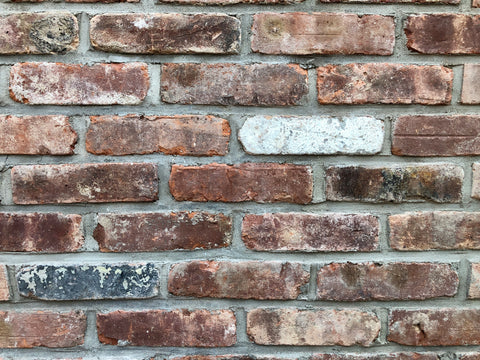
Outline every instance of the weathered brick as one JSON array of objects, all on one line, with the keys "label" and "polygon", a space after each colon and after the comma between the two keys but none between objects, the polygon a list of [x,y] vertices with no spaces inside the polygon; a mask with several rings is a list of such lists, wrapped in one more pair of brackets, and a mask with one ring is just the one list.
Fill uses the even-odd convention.
[{"label": "weathered brick", "polygon": [[246,201],[267,202],[285,202],[305,204],[312,201],[313,182],[311,168],[303,165],[267,163],[246,163],[234,165],[214,164],[200,166],[191,166],[173,165],[169,183],[171,193],[177,201],[198,201],[202,202],[209,201],[238,202]]},{"label": "weathered brick", "polygon": [[379,319],[373,314],[356,310],[302,310],[292,308],[288,309],[255,309],[248,312],[247,317],[247,333],[251,340],[257,344],[264,345],[335,345],[350,346],[354,345],[369,346],[377,337],[381,327]]},{"label": "weathered brick", "polygon": [[451,100],[453,76],[453,71],[445,67],[432,65],[424,66],[387,63],[372,63],[366,64],[329,65],[317,68],[318,76],[317,80],[318,100],[321,104],[367,104],[371,103],[394,104],[417,104],[430,105],[449,104]]},{"label": "weathered brick", "polygon": [[222,298],[257,299],[296,299],[300,293],[300,287],[306,284],[309,279],[309,272],[303,270],[302,265],[298,263],[264,262],[253,261],[235,262],[201,261],[193,261],[174,264],[170,270],[168,281],[168,289],[170,293],[179,296],[188,296]]},{"label": "weathered brick", "polygon": [[444,346],[467,345],[476,345],[480,344],[480,310],[474,309],[445,309],[407,310],[393,310],[390,314],[389,331],[388,340],[399,344],[415,346]]},{"label": "weathered brick", "polygon": [[77,19],[73,14],[66,12],[54,12],[32,13],[19,13],[0,16],[0,27],[2,31],[0,34],[0,54],[12,55],[17,54],[62,54],[77,49],[79,41],[78,33],[79,31]]},{"label": "weathered brick", "polygon": [[195,53],[228,54],[238,53],[240,42],[240,22],[237,18],[223,14],[196,14],[192,15],[176,14],[101,14],[92,18],[90,22],[90,39],[93,47],[98,50],[109,52],[151,54],[191,54]]},{"label": "weathered brick", "polygon": [[13,167],[11,174],[13,199],[16,204],[76,203],[87,202],[95,203],[108,202],[137,202],[154,201],[158,199],[158,183],[157,166],[150,163],[107,163],[103,164],[73,164],[51,165],[25,165]]},{"label": "weathered brick", "polygon": [[457,352],[457,358],[460,360],[479,360],[480,358],[480,353],[476,352],[471,352],[473,353],[458,354]]},{"label": "weathered brick", "polygon": [[473,174],[472,187],[472,191],[471,196],[476,199],[480,199],[480,163],[473,163],[472,166]]},{"label": "weathered brick", "polygon": [[161,3],[174,3],[188,5],[230,5],[246,3],[247,4],[294,4],[303,2],[305,0],[157,0]]},{"label": "weathered brick", "polygon": [[110,299],[134,299],[149,298],[158,295],[159,277],[159,272],[152,263],[146,264],[126,264],[120,265],[112,264],[90,265],[41,265],[25,266],[19,269],[16,274],[18,289],[21,296],[45,300],[87,300]]},{"label": "weathered brick", "polygon": [[72,155],[77,139],[77,134],[69,124],[69,118],[65,116],[24,116],[20,117],[8,115],[0,115],[0,154],[48,155]]},{"label": "weathered brick", "polygon": [[84,239],[81,226],[82,216],[73,214],[47,213],[0,213],[0,251],[17,252],[27,251],[55,253],[74,252],[79,250],[84,245]]},{"label": "weathered brick", "polygon": [[9,287],[7,270],[5,265],[0,265],[0,301],[6,301],[10,299],[10,294]]},{"label": "weathered brick", "polygon": [[468,294],[468,298],[471,299],[476,299],[480,298],[480,263],[472,263],[471,266],[471,273],[469,289]]},{"label": "weathered brick", "polygon": [[247,119],[239,132],[239,138],[246,152],[252,154],[283,155],[315,155],[338,154],[352,154],[359,155],[374,154],[380,152],[383,144],[384,136],[384,128],[383,121],[372,117],[366,116],[332,117],[328,116],[265,116],[259,115]]},{"label": "weathered brick", "polygon": [[418,353],[410,352],[404,352],[400,353],[374,354],[356,354],[352,353],[348,354],[316,354],[309,358],[309,360],[440,360],[439,356],[435,353],[431,352]]},{"label": "weathered brick", "polygon": [[396,166],[386,167],[373,167],[353,166],[329,167],[326,171],[326,195],[328,200],[335,201],[391,202],[425,201],[427,200],[439,203],[451,203],[460,202],[462,196],[463,168],[450,164],[431,164],[425,165]]},{"label": "weathered brick", "polygon": [[309,252],[322,251],[374,251],[379,249],[379,223],[377,217],[366,214],[338,214],[334,213],[328,214],[284,213],[267,214],[258,215],[250,214],[245,215],[242,225],[242,239],[248,249],[260,251],[305,251]]},{"label": "weathered brick", "polygon": [[204,310],[197,310],[191,311],[185,309],[181,310],[151,310],[134,312],[130,311],[117,311],[109,313],[97,314],[97,331],[99,340],[105,344],[115,345],[119,343],[137,346],[171,346],[182,347],[186,346],[197,347],[222,347],[235,345],[236,339],[236,321],[234,313],[229,310],[218,310],[214,311]]},{"label": "weathered brick", "polygon": [[319,2],[324,3],[361,3],[384,4],[405,3],[424,4],[449,4],[453,5],[458,4],[461,0],[319,0]]},{"label": "weathered brick", "polygon": [[297,13],[262,13],[254,15],[252,30],[252,51],[269,54],[307,55],[312,54],[353,54],[392,55],[395,41],[395,26],[393,17],[377,15],[363,15],[339,13],[315,13],[311,14],[295,12]]},{"label": "weathered brick", "polygon": [[210,156],[225,155],[228,151],[228,144],[231,131],[227,120],[211,116],[186,115],[182,116],[156,116],[129,115],[125,116],[90,116],[90,125],[86,137],[86,150],[97,155],[113,155],[146,154],[160,152],[171,155]]},{"label": "weathered brick", "polygon": [[430,298],[445,296],[452,296],[456,294],[459,282],[458,274],[449,264],[427,263],[408,263],[402,262],[382,264],[372,263],[352,263],[333,263],[321,268],[317,275],[317,295],[318,299],[342,301],[387,300],[422,300]]},{"label": "weathered brick", "polygon": [[191,355],[193,356],[188,356],[176,357],[171,360],[289,360],[284,358],[279,358],[269,357],[250,355]]},{"label": "weathered brick", "polygon": [[13,100],[24,103],[33,104],[74,105],[112,105],[116,104],[127,105],[133,105],[141,103],[147,94],[149,79],[147,65],[142,63],[100,64],[88,65],[53,63],[20,63],[13,66],[10,73],[10,95]]},{"label": "weathered brick", "polygon": [[480,68],[480,64],[464,64],[463,79],[461,98],[461,103],[466,104],[480,104]]},{"label": "weathered brick", "polygon": [[93,235],[99,244],[101,251],[110,252],[159,251],[182,249],[188,250],[201,249],[210,249],[229,246],[231,242],[232,219],[222,214],[211,214],[204,212],[180,212],[176,213],[145,213],[123,214],[99,214],[98,223]]},{"label": "weathered brick", "polygon": [[480,7],[480,0],[472,0],[472,6],[473,8],[477,8]]},{"label": "weathered brick", "polygon": [[220,64],[171,63],[162,65],[161,88],[162,100],[168,103],[224,105],[276,106],[298,105],[308,92],[307,82],[308,78],[307,72],[295,64],[256,64],[250,65],[228,64]]},{"label": "weathered brick", "polygon": [[0,348],[28,348],[37,347],[62,348],[78,346],[84,344],[84,336],[86,328],[86,315],[81,311],[73,311],[66,313],[59,313],[47,311],[28,312],[0,311],[0,327],[2,330],[0,333]]}]

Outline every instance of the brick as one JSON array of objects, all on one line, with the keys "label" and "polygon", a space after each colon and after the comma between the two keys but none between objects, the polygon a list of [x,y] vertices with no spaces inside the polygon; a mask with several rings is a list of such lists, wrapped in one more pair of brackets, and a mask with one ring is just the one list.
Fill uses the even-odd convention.
[{"label": "brick", "polygon": [[457,272],[448,264],[428,263],[408,263],[402,262],[379,264],[370,262],[366,263],[333,263],[319,269],[317,276],[317,299],[338,301],[393,300],[424,300],[430,298],[455,295],[457,291],[459,280]]},{"label": "brick", "polygon": [[439,203],[459,203],[462,197],[463,168],[450,164],[430,164],[426,165],[394,166],[388,167],[373,167],[353,166],[329,167],[326,171],[326,194],[327,200],[336,201],[356,201],[380,203],[385,202],[393,202],[397,203],[413,201],[431,201]]},{"label": "brick", "polygon": [[472,187],[472,191],[471,196],[476,199],[480,199],[480,163],[473,163],[472,166],[473,174]]},{"label": "brick", "polygon": [[460,360],[479,360],[480,358],[480,353],[471,352],[473,353],[459,354],[457,352],[457,358]]},{"label": "brick", "polygon": [[476,309],[452,309],[445,308],[441,309],[409,310],[392,310],[389,317],[389,331],[388,340],[399,344],[417,346],[444,346],[467,345],[478,345],[480,342],[480,311]]},{"label": "brick", "polygon": [[28,165],[16,166],[11,171],[13,199],[16,204],[78,203],[129,202],[150,202],[158,199],[158,185],[157,166],[150,163],[106,163],[99,164]]},{"label": "brick", "polygon": [[79,29],[77,19],[73,14],[66,12],[45,12],[41,13],[19,13],[0,16],[0,27],[2,31],[0,35],[0,54],[10,55],[23,54],[61,54],[76,50],[79,43]]},{"label": "brick", "polygon": [[471,266],[471,270],[470,283],[468,293],[468,298],[471,299],[476,299],[480,298],[480,263],[472,263]]},{"label": "brick", "polygon": [[235,262],[200,261],[193,261],[174,264],[170,270],[168,281],[168,289],[170,293],[179,296],[187,296],[221,298],[254,299],[296,299],[301,291],[300,287],[306,284],[309,279],[309,272],[303,270],[302,265],[298,263],[264,262],[252,261]]},{"label": "brick", "polygon": [[215,355],[193,355],[189,356],[176,357],[171,360],[288,360],[284,358],[279,358],[258,356],[250,355]]},{"label": "brick", "polygon": [[478,80],[480,77],[480,64],[464,64],[463,79],[461,98],[461,103],[466,104],[480,104],[480,85]]},{"label": "brick", "polygon": [[40,155],[72,155],[77,141],[77,134],[69,124],[69,118],[65,116],[22,116],[0,115],[0,154]]},{"label": "brick", "polygon": [[307,82],[308,78],[307,71],[294,64],[257,64],[249,65],[227,64],[205,64],[183,63],[176,64],[171,63],[162,65],[161,86],[162,100],[169,103],[217,105],[275,106],[299,105],[308,92]]},{"label": "brick", "polygon": [[480,154],[480,145],[477,139],[480,135],[480,116],[470,115],[411,115],[399,117],[395,124],[392,142],[392,154],[400,156],[467,156]]},{"label": "brick", "polygon": [[269,202],[284,202],[304,204],[312,201],[313,182],[311,168],[303,165],[267,163],[246,163],[234,165],[214,164],[199,166],[191,166],[173,165],[169,183],[171,193],[177,201],[216,201],[231,202],[254,201],[262,203]]},{"label": "brick", "polygon": [[197,53],[220,54],[235,54],[239,52],[240,42],[240,22],[237,18],[222,14],[196,14],[192,15],[176,14],[102,14],[92,18],[90,22],[90,39],[93,47],[97,50],[118,53],[143,54],[193,54]]},{"label": "brick", "polygon": [[447,4],[454,5],[459,4],[460,0],[318,0],[322,3],[357,3],[386,4],[403,3],[424,4]]},{"label": "brick", "polygon": [[86,327],[86,315],[81,311],[75,311],[59,313],[48,311],[25,312],[7,311],[0,311],[0,327],[2,330],[0,334],[0,348],[30,348],[37,347],[60,348],[75,347],[83,344]]},{"label": "brick", "polygon": [[452,93],[453,71],[445,67],[432,65],[424,66],[387,63],[371,63],[364,64],[328,65],[317,69],[318,76],[317,80],[318,100],[320,104],[416,104],[431,105],[450,104]]},{"label": "brick", "polygon": [[404,29],[407,37],[407,47],[411,50],[425,54],[480,54],[480,44],[477,39],[480,34],[480,16],[476,16],[460,14],[426,14],[422,15],[409,16]]},{"label": "brick", "polygon": [[281,14],[268,12],[254,15],[252,30],[252,51],[269,54],[305,55],[314,54],[351,54],[392,55],[395,41],[395,26],[393,17],[377,15],[366,15],[331,13],[315,13],[311,14],[298,12]]},{"label": "brick", "polygon": [[5,265],[0,265],[0,301],[8,301],[10,298],[10,294],[8,278],[7,269]]},{"label": "brick", "polygon": [[375,216],[364,214],[339,214],[335,213],[327,214],[281,213],[269,213],[260,215],[250,214],[245,215],[242,225],[242,238],[247,248],[251,250],[262,251],[302,251],[311,252],[322,251],[326,252],[365,251],[374,251],[379,249],[379,221]]},{"label": "brick", "polygon": [[56,253],[75,252],[81,249],[84,244],[84,238],[81,225],[82,219],[81,215],[72,214],[50,213],[0,213],[0,251],[17,252],[37,252]]},{"label": "brick", "polygon": [[18,63],[11,68],[10,77],[10,95],[13,100],[28,104],[40,105],[44,104],[59,105],[112,105],[116,104],[127,105],[135,105],[141,103],[147,95],[149,80],[147,65],[142,63],[99,64],[89,65],[54,63]]},{"label": "brick", "polygon": [[353,345],[370,346],[377,337],[381,327],[379,319],[373,314],[356,310],[302,310],[291,308],[289,309],[255,309],[248,312],[247,317],[247,333],[251,341],[261,345],[292,345],[296,346],[311,345],[323,346],[328,345],[352,346]]},{"label": "brick", "polygon": [[480,249],[480,213],[470,212],[440,211],[434,212],[411,212],[389,216],[390,238],[390,245],[393,249],[409,251],[430,250],[434,249],[438,250],[471,249]]},{"label": "brick", "polygon": [[309,358],[309,360],[439,360],[440,358],[436,353],[430,352],[419,353],[409,352],[403,352],[401,353],[373,354],[316,354]]},{"label": "brick", "polygon": [[120,344],[138,346],[212,347],[222,347],[235,345],[236,339],[236,321],[234,313],[229,310],[195,310],[191,311],[184,309],[182,310],[164,310],[128,311],[118,311],[107,313],[97,314],[97,331],[99,340],[105,344],[115,345]]},{"label": "brick", "polygon": [[375,154],[381,151],[384,137],[384,121],[367,116],[333,117],[327,116],[266,116],[258,115],[247,119],[239,132],[239,138],[246,152],[250,154],[285,155],[314,155],[345,154],[360,155]]},{"label": "brick", "polygon": [[159,0],[159,3],[165,3],[170,4],[172,3],[188,5],[226,5],[243,4],[241,3],[250,4],[294,4],[303,2],[305,0]]},{"label": "brick", "polygon": [[480,0],[472,0],[472,6],[473,8],[477,8],[480,7]]},{"label": "brick", "polygon": [[211,116],[198,116],[194,115],[176,116],[156,116],[129,115],[125,116],[91,116],[89,128],[86,137],[86,147],[89,152],[98,155],[115,155],[146,154],[160,152],[170,155],[206,156],[225,155],[228,151],[228,146],[231,130],[227,120]]},{"label": "brick", "polygon": [[176,213],[145,213],[123,214],[98,214],[98,224],[94,231],[93,235],[99,244],[101,252],[110,252],[161,251],[182,249],[186,250],[222,248],[230,245],[232,234],[232,222],[231,218],[222,214],[212,214],[204,212],[180,212]]}]

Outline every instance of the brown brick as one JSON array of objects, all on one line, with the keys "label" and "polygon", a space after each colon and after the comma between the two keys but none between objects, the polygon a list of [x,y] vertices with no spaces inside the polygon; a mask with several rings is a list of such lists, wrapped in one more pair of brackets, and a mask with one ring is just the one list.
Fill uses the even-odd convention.
[{"label": "brown brick", "polygon": [[472,263],[471,266],[471,273],[470,284],[468,294],[468,298],[471,299],[476,299],[480,298],[480,263]]},{"label": "brown brick", "polygon": [[370,313],[353,310],[302,310],[292,308],[288,309],[255,309],[248,312],[247,317],[247,333],[251,340],[257,344],[264,345],[295,345],[299,346],[308,345],[335,345],[350,346],[354,345],[369,346],[377,337],[381,327],[379,319],[374,315]]},{"label": "brown brick", "polygon": [[115,104],[132,105],[141,103],[147,94],[149,79],[147,65],[143,63],[103,64],[86,65],[54,63],[20,63],[13,66],[10,73],[10,96],[16,101],[31,104],[76,105],[111,105]]},{"label": "brown brick", "polygon": [[86,317],[84,313],[80,311],[74,311],[66,313],[58,313],[47,311],[28,312],[0,311],[0,327],[2,330],[0,333],[0,348],[29,348],[43,346],[41,347],[58,348],[75,347],[83,344],[86,327]]},{"label": "brown brick", "polygon": [[382,63],[329,65],[317,68],[318,74],[317,84],[318,92],[318,101],[322,104],[367,104],[371,103],[394,104],[417,104],[430,105],[449,104],[451,100],[453,74],[453,70],[440,66],[424,66]]},{"label": "brown brick", "polygon": [[387,4],[402,3],[425,4],[449,4],[454,5],[459,4],[460,0],[318,0],[322,3],[358,3],[365,4],[363,3],[378,4]]},{"label": "brown brick", "polygon": [[231,242],[231,218],[221,214],[211,214],[203,212],[180,212],[172,213],[99,214],[98,223],[93,235],[99,244],[101,252],[123,252],[160,251],[182,249],[188,250],[201,249],[210,249],[229,246]]},{"label": "brown brick", "polygon": [[158,199],[158,187],[157,166],[150,163],[107,163],[105,164],[77,164],[18,166],[13,167],[11,174],[13,199],[16,204],[76,203],[83,202],[99,203],[104,202],[137,202],[154,201]]},{"label": "brown brick", "polygon": [[168,289],[170,293],[179,296],[188,296],[222,298],[255,299],[296,299],[300,293],[300,287],[306,284],[309,279],[309,272],[303,270],[302,265],[298,263],[264,262],[252,261],[236,262],[192,261],[175,264],[170,270],[168,281]]},{"label": "brown brick", "polygon": [[419,353],[407,352],[401,353],[375,354],[316,354],[309,358],[309,360],[439,360],[440,358],[436,353],[430,352]]},{"label": "brown brick", "polygon": [[480,64],[465,64],[463,74],[463,81],[461,97],[461,103],[466,104],[480,104],[480,68]]},{"label": "brown brick", "polygon": [[186,346],[195,347],[222,347],[235,345],[236,339],[236,320],[233,312],[229,310],[218,310],[214,311],[202,310],[184,310],[150,310],[134,312],[130,311],[118,311],[102,314],[97,314],[97,330],[99,340],[105,344],[115,345],[119,343],[137,346],[173,346],[182,347]]},{"label": "brown brick", "polygon": [[227,120],[211,116],[184,115],[180,116],[156,116],[129,115],[125,116],[91,116],[89,129],[86,136],[86,150],[97,155],[113,155],[146,154],[160,152],[171,155],[210,156],[225,155],[228,151],[228,144],[231,131]]},{"label": "brown brick", "polygon": [[267,13],[255,14],[252,30],[252,51],[269,54],[307,55],[312,54],[354,54],[387,55],[392,55],[395,41],[395,28],[393,16],[367,15],[360,16],[355,14],[333,13],[296,13]]},{"label": "brown brick", "polygon": [[174,3],[188,5],[230,5],[246,3],[247,4],[294,4],[303,2],[305,0],[158,0],[159,3]]},{"label": "brown brick", "polygon": [[472,6],[473,8],[477,8],[480,7],[480,0],[472,0]]},{"label": "brown brick", "polygon": [[192,15],[176,14],[102,14],[92,18],[90,22],[90,38],[92,45],[95,49],[107,52],[141,54],[192,54],[196,53],[227,54],[239,53],[240,22],[237,18],[223,14],[196,14]]},{"label": "brown brick", "polygon": [[308,92],[307,80],[308,76],[306,71],[293,64],[259,64],[249,65],[227,64],[205,64],[183,63],[175,64],[171,63],[162,65],[161,89],[162,100],[168,103],[195,104],[226,105],[271,106],[277,106],[298,105]]},{"label": "brown brick", "polygon": [[[289,360],[285,358],[276,358],[268,356],[268,357],[261,356],[247,355],[191,355],[193,356],[188,356],[176,357],[171,360]],[[293,358],[290,360],[294,360]]]},{"label": "brown brick", "polygon": [[480,155],[480,143],[478,140],[480,137],[480,116],[470,115],[411,115],[399,117],[395,124],[393,132],[392,151],[393,155],[406,156],[455,156]]},{"label": "brown brick", "polygon": [[451,203],[460,202],[462,195],[463,169],[459,166],[448,164],[434,164],[432,165],[422,165],[379,167],[346,166],[340,167],[329,167],[326,172],[326,195],[328,200],[335,201],[357,201],[378,203],[383,202],[393,202],[424,201],[428,200],[439,203]]},{"label": "brown brick", "polygon": [[415,346],[444,346],[467,345],[476,345],[480,344],[480,310],[474,309],[429,309],[425,310],[391,310],[390,317],[388,340],[399,344]]},{"label": "brown brick", "polygon": [[480,163],[473,163],[472,166],[473,173],[472,188],[472,192],[471,196],[476,199],[480,199]]},{"label": "brown brick", "polygon": [[285,202],[305,204],[312,201],[313,182],[311,168],[308,166],[288,164],[264,163],[245,163],[236,165],[214,164],[199,166],[191,166],[173,165],[169,183],[171,193],[177,201],[198,201],[202,202],[209,201],[238,202],[246,201],[267,202]]},{"label": "brown brick", "polygon": [[377,217],[366,214],[334,214],[277,213],[273,214],[269,213],[260,215],[249,214],[245,215],[242,225],[242,239],[248,249],[259,251],[306,251],[310,252],[323,251],[327,252],[336,251],[373,251],[378,250],[379,221]]},{"label": "brown brick", "polygon": [[480,353],[472,352],[473,353],[459,354],[457,352],[457,358],[460,360],[480,360]]},{"label": "brown brick", "polygon": [[5,265],[0,265],[0,301],[7,301],[10,299],[10,295],[8,277],[7,270]]},{"label": "brown brick", "polygon": [[455,296],[459,282],[458,275],[449,264],[427,263],[408,263],[402,262],[382,264],[372,263],[349,263],[333,263],[321,268],[317,275],[317,297],[324,300],[347,301],[382,300],[422,300],[430,298],[445,296]]},{"label": "brown brick", "polygon": [[77,134],[69,124],[69,118],[65,116],[24,116],[20,117],[7,115],[0,115],[0,154],[48,155],[72,155],[77,139]]},{"label": "brown brick", "polygon": [[74,252],[79,250],[84,245],[84,239],[81,226],[82,216],[73,214],[47,213],[0,213],[0,251],[19,252],[26,251],[55,253]]}]

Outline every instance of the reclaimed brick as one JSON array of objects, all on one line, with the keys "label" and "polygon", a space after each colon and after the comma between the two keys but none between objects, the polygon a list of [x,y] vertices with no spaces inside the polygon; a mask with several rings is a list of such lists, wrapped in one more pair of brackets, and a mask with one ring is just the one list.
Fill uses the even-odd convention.
[{"label": "reclaimed brick", "polygon": [[477,8],[480,7],[480,0],[472,0],[472,6],[473,8]]},{"label": "reclaimed brick", "polygon": [[54,63],[18,63],[11,68],[10,77],[10,95],[13,100],[28,104],[40,105],[44,104],[59,105],[135,105],[141,103],[147,95],[149,80],[147,65],[142,63],[97,64],[89,65]]},{"label": "reclaimed brick", "polygon": [[459,280],[457,272],[448,264],[428,263],[408,263],[402,262],[379,264],[370,262],[366,263],[333,263],[319,269],[317,276],[317,299],[338,301],[395,300],[424,300],[430,298],[455,295],[457,291]]},{"label": "reclaimed brick", "polygon": [[395,26],[393,17],[377,15],[364,15],[337,13],[268,13],[254,14],[252,30],[252,50],[259,53],[270,54],[304,55],[315,54],[345,54],[392,55],[395,41]]},{"label": "reclaimed brick", "polygon": [[172,3],[187,5],[226,5],[243,4],[241,3],[248,4],[294,4],[303,2],[305,0],[157,0],[161,3],[171,4]]},{"label": "reclaimed brick", "polygon": [[318,101],[322,104],[416,104],[431,105],[450,104],[452,93],[453,71],[446,67],[431,65],[424,66],[387,63],[371,63],[366,64],[329,65],[317,68],[317,79]]},{"label": "reclaimed brick", "polygon": [[104,164],[73,164],[51,165],[25,165],[13,167],[11,172],[13,199],[16,204],[78,203],[126,202],[131,201],[139,202],[154,201],[158,199],[158,183],[157,166],[150,163],[106,163]]},{"label": "reclaimed brick", "polygon": [[75,252],[81,249],[84,243],[84,238],[81,226],[82,218],[80,215],[72,214],[48,213],[0,213],[0,251],[17,252],[37,252],[56,253]]},{"label": "reclaimed brick", "polygon": [[220,64],[170,63],[162,65],[161,86],[162,100],[169,103],[217,105],[277,106],[299,105],[308,92],[308,78],[307,71],[294,64],[256,64],[250,65],[228,64]]},{"label": "reclaimed brick", "polygon": [[128,252],[177,250],[212,249],[230,246],[232,233],[232,222],[231,218],[222,214],[212,214],[204,212],[179,212],[175,213],[145,213],[123,214],[98,214],[98,224],[94,231],[93,235],[100,247],[100,251],[107,252]]},{"label": "reclaimed brick", "polygon": [[430,352],[419,353],[409,352],[404,352],[400,353],[374,354],[351,354],[316,354],[309,358],[309,360],[438,360],[441,358],[436,353]]},{"label": "reclaimed brick", "polygon": [[468,298],[471,299],[476,299],[480,298],[480,263],[472,263],[471,266],[471,272],[469,288],[468,293]]},{"label": "reclaimed brick", "polygon": [[336,201],[356,201],[380,203],[385,202],[393,202],[398,203],[412,201],[431,201],[439,203],[456,203],[461,201],[462,193],[462,184],[464,175],[462,167],[450,164],[431,164],[425,165],[396,166],[386,167],[374,167],[352,166],[330,167],[326,169],[326,192],[327,200]]},{"label": "reclaimed brick", "polygon": [[384,125],[382,120],[367,116],[332,117],[328,116],[258,116],[247,118],[239,132],[239,138],[246,152],[250,154],[285,155],[316,155],[339,154],[366,155],[375,154],[381,151],[384,138]]},{"label": "reclaimed brick", "polygon": [[99,340],[104,344],[116,345],[120,343],[136,346],[217,347],[233,346],[236,341],[236,321],[234,313],[229,310],[195,310],[191,311],[184,309],[182,310],[161,310],[131,311],[119,311],[97,314],[97,331]]},{"label": "reclaimed brick", "polygon": [[168,289],[170,293],[179,296],[187,296],[221,298],[254,299],[296,299],[301,291],[301,287],[309,281],[309,272],[303,270],[302,265],[298,263],[264,262],[252,261],[235,262],[217,261],[192,261],[175,264],[170,270],[168,281]]},{"label": "reclaimed brick", "polygon": [[473,163],[472,166],[473,175],[471,196],[476,199],[480,199],[480,163]]},{"label": "reclaimed brick", "polygon": [[216,201],[231,202],[254,201],[262,203],[269,202],[284,202],[304,204],[312,201],[313,182],[311,168],[303,165],[267,163],[246,163],[234,165],[214,164],[199,166],[191,166],[173,165],[169,183],[171,193],[177,201]]},{"label": "reclaimed brick", "polygon": [[228,151],[228,146],[231,130],[227,120],[212,116],[185,115],[181,116],[156,116],[128,115],[126,116],[91,116],[89,128],[86,137],[86,147],[88,152],[98,155],[115,155],[146,154],[160,152],[170,155],[206,156],[225,155]]},{"label": "reclaimed brick", "polygon": [[455,5],[459,4],[460,0],[318,0],[322,3],[354,3],[385,4],[406,3],[419,4],[444,4]]},{"label": "reclaimed brick", "polygon": [[171,360],[288,360],[284,358],[276,358],[267,356],[267,357],[262,356],[246,355],[193,355],[189,356],[176,357]]},{"label": "reclaimed brick", "polygon": [[480,78],[480,64],[465,64],[463,74],[463,80],[461,96],[461,103],[466,104],[480,104],[480,84],[478,79]]},{"label": "reclaimed brick", "polygon": [[255,309],[247,312],[247,333],[251,341],[261,345],[291,345],[295,346],[314,345],[320,346],[331,345],[351,346],[353,345],[370,346],[377,337],[381,327],[379,319],[374,314],[355,310],[302,310],[292,308],[288,309]]},{"label": "reclaimed brick", "polygon": [[101,14],[92,18],[90,22],[90,38],[92,46],[98,50],[117,53],[142,54],[193,54],[197,53],[220,54],[235,54],[239,52],[240,40],[240,22],[237,18],[223,14],[196,14],[192,15],[182,14]]},{"label": "reclaimed brick", "polygon": [[377,217],[366,214],[339,214],[335,213],[325,214],[283,213],[267,214],[260,215],[250,214],[245,215],[242,225],[242,239],[248,249],[259,251],[297,251],[314,252],[318,251],[331,252],[336,251],[340,252],[351,251],[374,251],[379,249],[379,222]]},{"label": "reclaimed brick", "polygon": [[0,265],[0,301],[8,301],[10,298],[10,294],[8,278],[7,269],[5,265]]},{"label": "reclaimed brick", "polygon": [[479,360],[480,358],[480,353],[476,352],[471,352],[473,353],[458,354],[457,352],[457,358],[460,360]]},{"label": "reclaimed brick", "polygon": [[0,348],[30,348],[37,347],[60,348],[65,348],[78,346],[84,344],[84,336],[86,328],[86,315],[81,311],[75,311],[59,313],[48,311],[25,312],[7,311],[0,311],[0,327],[2,330],[0,334]]}]

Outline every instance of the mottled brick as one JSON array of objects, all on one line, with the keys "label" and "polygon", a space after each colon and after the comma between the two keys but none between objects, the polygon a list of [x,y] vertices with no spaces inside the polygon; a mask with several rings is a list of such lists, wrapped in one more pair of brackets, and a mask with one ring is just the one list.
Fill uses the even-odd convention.
[{"label": "mottled brick", "polygon": [[461,96],[461,103],[466,104],[480,104],[480,64],[465,64],[463,74],[463,80]]},{"label": "mottled brick", "polygon": [[459,4],[460,0],[319,0],[319,2],[324,3],[359,3],[363,4],[367,3],[372,4],[393,4],[398,3],[403,4],[401,3],[424,4],[447,4],[454,5]]},{"label": "mottled brick", "polygon": [[472,178],[473,176],[472,183],[472,189],[471,196],[476,199],[480,199],[480,163],[473,163],[472,166],[472,172],[473,170]]},{"label": "mottled brick", "polygon": [[243,355],[193,355],[189,356],[176,357],[171,360],[289,360],[284,358],[276,358],[268,356]]},{"label": "mottled brick", "polygon": [[259,5],[268,4],[294,4],[303,2],[305,0],[157,0],[161,3],[165,3],[169,4],[174,3],[186,5],[226,5],[243,4],[241,3],[248,4],[261,4]]},{"label": "mottled brick", "polygon": [[10,294],[8,278],[7,269],[5,265],[0,265],[0,301],[6,301],[10,299]]},{"label": "mottled brick", "polygon": [[469,284],[468,297],[470,299],[476,299],[480,298],[480,263],[472,263],[471,265],[470,286]]},{"label": "mottled brick", "polygon": [[476,352],[471,352],[473,353],[458,354],[457,352],[457,358],[460,360],[479,360],[480,358],[480,353]]},{"label": "mottled brick", "polygon": [[404,352],[400,353],[368,354],[356,354],[352,353],[346,354],[316,354],[309,358],[309,360],[438,360],[441,358],[436,353],[430,352],[417,353],[409,352]]}]

